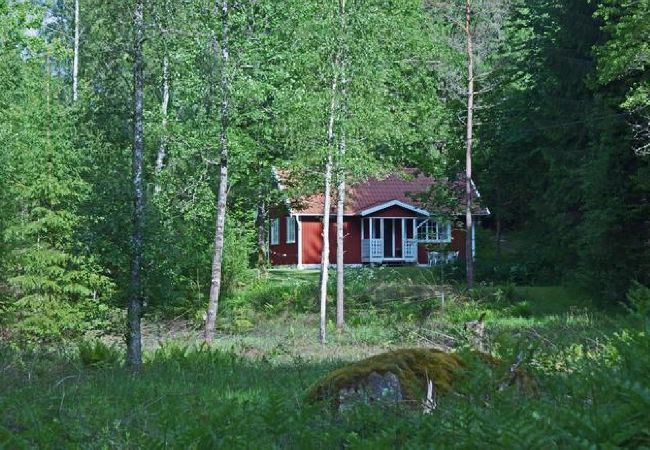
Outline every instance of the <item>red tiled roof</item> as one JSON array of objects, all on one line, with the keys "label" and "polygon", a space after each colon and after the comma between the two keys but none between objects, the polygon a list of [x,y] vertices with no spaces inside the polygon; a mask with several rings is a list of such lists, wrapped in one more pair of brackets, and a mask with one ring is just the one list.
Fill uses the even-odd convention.
[{"label": "red tiled roof", "polygon": [[[394,173],[382,178],[371,178],[366,181],[350,186],[346,190],[345,215],[360,215],[364,210],[394,201],[398,201],[420,209],[427,208],[417,198],[418,194],[422,194],[426,192],[437,183],[445,182],[422,174],[416,169],[404,169],[399,173]],[[292,213],[302,215],[323,215],[324,199],[323,194],[316,194],[308,197],[291,201]],[[460,179],[454,182],[451,186],[454,191],[461,193],[459,200],[461,204],[460,211],[464,211],[464,204],[462,200],[464,189],[464,180]],[[488,215],[490,211],[475,204],[472,214],[481,215]],[[331,212],[335,213],[337,199],[333,198]],[[287,176],[286,172],[279,172],[279,177],[286,180]],[[478,199],[480,196],[474,187],[474,199]]]}]

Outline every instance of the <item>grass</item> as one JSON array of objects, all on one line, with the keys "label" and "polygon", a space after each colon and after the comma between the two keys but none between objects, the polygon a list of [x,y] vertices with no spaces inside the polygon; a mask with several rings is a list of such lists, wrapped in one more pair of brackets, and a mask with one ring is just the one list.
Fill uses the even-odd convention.
[{"label": "grass", "polygon": [[[122,366],[121,338],[115,335],[104,340],[121,346],[117,349],[96,344],[49,349],[18,350],[8,342],[0,346],[0,448],[128,448],[132,447],[221,448],[557,448],[650,446],[650,388],[645,378],[650,366],[650,340],[619,312],[600,311],[580,292],[562,287],[481,286],[471,292],[449,285],[440,285],[434,270],[417,268],[385,268],[347,272],[347,329],[339,334],[329,322],[328,344],[318,345],[315,293],[318,272],[271,271],[269,279],[246,286],[224,301],[219,320],[220,335],[212,348],[200,344],[200,331],[189,322],[145,322],[145,366],[137,376]],[[338,415],[325,403],[307,401],[305,392],[321,378],[347,363],[390,350],[413,347],[465,349],[472,341],[463,328],[463,321],[476,319],[485,313],[491,353],[510,362],[524,354],[526,368],[539,380],[539,393],[526,397],[514,390],[498,391],[496,374],[487,369],[468,374],[462,393],[442,395],[434,412],[425,416],[417,408],[363,407]]]}]

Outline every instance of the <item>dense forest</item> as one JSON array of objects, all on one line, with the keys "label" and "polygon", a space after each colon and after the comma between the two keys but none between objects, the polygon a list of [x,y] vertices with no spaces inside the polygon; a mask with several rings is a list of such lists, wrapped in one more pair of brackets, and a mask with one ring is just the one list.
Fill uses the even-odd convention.
[{"label": "dense forest", "polygon": [[[285,298],[292,308],[303,300],[310,315],[320,308],[320,337],[323,344],[336,288],[343,309],[343,272],[328,283],[327,263],[321,265],[320,289],[270,286],[277,275],[269,264],[270,213],[286,201],[278,187],[277,168],[299,175],[289,188],[293,196],[321,193],[335,208],[347,185],[408,167],[444,179],[476,185],[491,214],[480,221],[477,257],[451,267],[435,285],[451,283],[471,300],[487,288],[508,297],[521,286],[564,286],[592,299],[594,308],[630,309],[648,315],[650,276],[650,2],[646,0],[423,0],[131,0],[0,0],[0,342],[12,352],[63,345],[91,335],[127,336],[127,367],[143,365],[141,321],[165,324],[180,318],[200,330],[208,343],[253,326],[257,316]],[[366,309],[359,285],[373,283],[377,276],[351,270],[345,276],[349,326],[367,326],[356,312]],[[617,442],[621,445],[648,445],[647,422],[642,435]],[[0,444],[10,433],[15,419],[0,422]],[[251,291],[265,290],[268,300],[250,301]],[[457,316],[457,321],[476,319],[477,308]],[[339,447],[352,438],[348,435],[327,442]],[[445,193],[431,192],[428,201],[438,203]],[[219,353],[216,365],[235,364]],[[310,447],[289,440],[280,447]],[[317,326],[310,322],[310,334],[316,342]],[[380,428],[378,416],[367,419]],[[190,446],[208,442],[188,440]]]}]

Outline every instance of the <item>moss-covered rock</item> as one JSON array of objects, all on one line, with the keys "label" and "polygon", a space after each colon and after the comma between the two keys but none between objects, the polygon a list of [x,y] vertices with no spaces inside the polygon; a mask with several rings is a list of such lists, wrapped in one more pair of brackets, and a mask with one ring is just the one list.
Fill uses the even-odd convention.
[{"label": "moss-covered rock", "polygon": [[333,406],[339,410],[349,409],[351,403],[371,403],[379,401],[385,401],[393,403],[407,402],[413,405],[421,405],[425,397],[428,380],[432,381],[436,396],[443,395],[455,389],[455,385],[464,377],[470,375],[474,371],[486,373],[477,369],[478,365],[501,373],[501,381],[495,380],[494,386],[500,389],[515,384],[521,391],[530,392],[535,389],[535,381],[532,376],[519,367],[509,369],[509,365],[487,354],[477,352],[449,353],[434,349],[415,348],[398,350],[376,355],[343,367],[332,372],[314,384],[307,392],[307,398],[311,401],[325,400],[331,402]]},{"label": "moss-covered rock", "polygon": [[[330,400],[338,407],[342,397],[353,391],[360,392],[368,389],[372,373],[385,377],[389,374],[394,375],[399,382],[399,401],[420,401],[423,397],[426,387],[427,380],[432,380],[435,386],[436,393],[445,393],[451,390],[453,381],[457,373],[463,366],[463,362],[458,355],[433,349],[403,349],[373,356],[343,367],[334,371],[312,386],[308,391],[307,395],[310,400]],[[375,400],[373,393],[369,391],[364,397],[369,401]]]}]

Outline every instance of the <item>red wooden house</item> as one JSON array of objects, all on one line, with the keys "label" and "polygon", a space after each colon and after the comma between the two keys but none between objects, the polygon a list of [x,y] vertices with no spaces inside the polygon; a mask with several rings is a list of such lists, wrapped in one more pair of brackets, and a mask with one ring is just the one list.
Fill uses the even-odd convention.
[{"label": "red wooden house", "polygon": [[[379,264],[432,264],[432,257],[432,248],[444,244],[448,249],[445,260],[455,257],[464,258],[466,253],[465,242],[465,228],[456,224],[463,222],[461,215],[452,222],[436,222],[436,211],[427,211],[420,201],[416,200],[417,196],[428,191],[437,181],[412,169],[405,169],[402,173],[391,175],[381,179],[373,178],[348,188],[344,213],[344,260],[346,265]],[[318,194],[299,200],[287,199],[287,206],[272,213],[269,242],[270,259],[273,266],[292,265],[302,269],[320,266],[322,242],[323,195]],[[330,230],[330,263],[335,263],[336,253],[336,220],[335,201],[332,201]],[[477,206],[472,210],[475,216],[489,215],[489,210]],[[475,228],[472,228],[472,252],[475,252]],[[480,196],[474,186],[474,198],[478,200]]]}]

